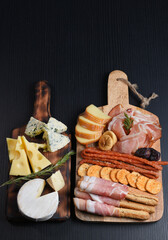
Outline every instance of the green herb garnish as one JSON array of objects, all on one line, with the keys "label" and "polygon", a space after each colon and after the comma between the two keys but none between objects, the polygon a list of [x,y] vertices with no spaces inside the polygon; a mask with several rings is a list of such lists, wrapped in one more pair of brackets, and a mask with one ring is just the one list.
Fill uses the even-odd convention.
[{"label": "green herb garnish", "polygon": [[49,175],[51,174],[53,170],[57,169],[63,165],[64,165],[71,155],[73,155],[76,153],[73,151],[71,151],[68,153],[54,165],[51,165],[42,170],[35,173],[32,173],[26,176],[16,178],[12,178],[6,182],[1,185],[0,186],[1,187],[12,184],[19,184],[23,179],[23,181],[27,181],[31,179],[35,179],[33,178],[43,176]]},{"label": "green herb garnish", "polygon": [[125,117],[124,122],[123,121],[124,127],[125,129],[127,134],[131,133],[130,132],[131,127],[132,129],[133,123],[133,119],[130,117],[125,113],[124,112]]}]

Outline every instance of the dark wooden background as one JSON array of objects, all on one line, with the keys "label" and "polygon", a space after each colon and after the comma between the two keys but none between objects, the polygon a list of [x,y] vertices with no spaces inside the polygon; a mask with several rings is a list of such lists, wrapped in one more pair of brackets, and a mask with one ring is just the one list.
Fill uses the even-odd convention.
[{"label": "dark wooden background", "polygon": [[[33,111],[34,93],[34,84],[40,80],[47,80],[52,88],[51,109],[52,115],[67,124],[72,135],[72,148],[75,149],[74,129],[78,114],[84,110],[86,106],[92,103],[98,106],[105,105],[107,101],[107,78],[109,73],[116,68],[127,72],[130,82],[139,84],[139,92],[148,97],[153,91],[159,94],[159,99],[153,100],[147,109],[158,115],[163,129],[163,136],[161,142],[163,161],[168,159],[168,81],[168,8],[167,1],[152,0],[154,1],[88,0],[49,0],[43,1],[5,0],[0,2],[0,109],[1,113],[0,122],[0,183],[8,180],[8,159],[6,143],[6,137],[10,137],[12,129],[24,125],[29,119]],[[165,206],[163,218],[159,222],[150,224],[121,224],[99,223],[83,223],[74,218],[74,206],[71,206],[71,219],[61,223],[38,223],[16,224],[8,222],[5,215],[6,199],[6,188],[0,189],[0,239],[71,239],[76,240],[89,239],[113,239],[117,240],[146,239],[156,240],[161,239],[168,239],[168,191],[167,187],[168,175],[168,168],[164,168],[163,175],[164,199]],[[72,157],[72,188],[75,181],[75,157]],[[138,99],[131,94],[130,99],[131,104],[139,105]]]}]

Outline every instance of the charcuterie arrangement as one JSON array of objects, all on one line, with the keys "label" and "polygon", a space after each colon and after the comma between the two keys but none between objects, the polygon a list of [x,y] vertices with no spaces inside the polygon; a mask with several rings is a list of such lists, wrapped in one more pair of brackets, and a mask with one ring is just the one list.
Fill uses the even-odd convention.
[{"label": "charcuterie arrangement", "polygon": [[12,135],[13,138],[7,138],[7,145],[10,164],[10,168],[9,173],[10,179],[1,186],[8,185],[7,216],[9,220],[27,220],[40,221],[65,219],[69,217],[69,179],[68,175],[70,170],[69,168],[68,161],[74,152],[70,150],[70,136],[66,133],[67,129],[67,126],[50,115],[49,103],[50,97],[50,90],[46,82],[42,81],[36,85],[36,99],[34,107],[34,114],[23,128],[13,130]]},{"label": "charcuterie arrangement", "polygon": [[[114,71],[109,75],[108,86],[108,105],[102,107],[98,107],[93,104],[86,106],[85,111],[79,115],[75,129],[75,136],[77,141],[76,170],[76,183],[73,200],[75,207],[75,211],[76,217],[84,221],[132,222],[140,221],[145,222],[150,222],[159,220],[162,216],[163,212],[163,199],[162,170],[164,166],[168,165],[168,162],[161,160],[160,139],[162,135],[162,129],[160,125],[159,118],[154,114],[140,108],[130,105],[128,99],[128,87],[124,81],[117,81],[120,79],[127,79],[126,74],[120,71]],[[8,185],[7,210],[7,216],[9,220],[23,220],[27,219],[35,221],[58,220],[65,220],[70,217],[70,159],[71,155],[75,154],[71,149],[71,145],[70,134],[67,133],[67,126],[62,122],[51,116],[50,111],[50,89],[44,80],[36,84],[36,97],[34,105],[34,112],[25,126],[12,130],[12,138],[6,138],[9,161],[9,180],[0,186]]]},{"label": "charcuterie arrangement", "polygon": [[[101,221],[110,221],[115,222],[117,218],[124,218],[126,223],[130,219],[136,220],[151,221],[158,220],[161,216],[154,217],[163,202],[162,193],[162,185],[161,172],[163,168],[168,162],[161,161],[161,154],[157,146],[161,137],[161,128],[158,117],[153,114],[130,105],[117,98],[118,91],[114,97],[114,104],[99,108],[92,104],[86,107],[85,112],[79,115],[75,131],[77,143],[77,170],[76,168],[77,178],[76,187],[74,191],[74,202],[76,209],[76,215],[80,220]],[[119,84],[116,80],[116,74],[120,75],[125,73],[118,71],[113,71],[109,78],[110,84]]]}]

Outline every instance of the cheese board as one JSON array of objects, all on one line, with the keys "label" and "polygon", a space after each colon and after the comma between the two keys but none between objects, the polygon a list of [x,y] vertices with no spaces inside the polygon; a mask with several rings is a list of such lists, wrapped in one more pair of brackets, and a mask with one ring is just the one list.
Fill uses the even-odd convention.
[{"label": "cheese board", "polygon": [[[118,79],[128,79],[126,74],[121,71],[117,70],[110,73],[108,79],[108,92],[107,90],[108,98],[108,104],[99,108],[103,113],[108,115],[111,110],[116,106],[120,104],[126,109],[131,109],[139,111],[143,114],[147,115],[148,114],[154,118],[159,122],[159,118],[153,114],[143,109],[134,106],[129,103],[129,97],[128,86],[123,82]],[[75,202],[75,214],[77,218],[83,221],[99,222],[103,222],[134,223],[141,222],[145,223],[150,222],[155,222],[161,219],[163,212],[164,208],[163,199],[163,188],[161,188],[160,192],[156,195],[158,199],[158,204],[155,208],[155,212],[151,213],[149,217],[143,220],[138,220],[133,218],[125,217],[102,216],[91,214],[96,210],[91,208],[91,204],[88,210],[84,211],[79,210],[79,202]],[[80,131],[81,137],[76,130],[77,137],[76,135],[77,140],[76,155],[76,185],[78,188],[81,183],[80,180],[79,171],[79,167],[81,163],[83,156],[81,156],[81,152],[85,149],[85,143],[82,137],[87,135],[91,136],[88,130]],[[85,127],[90,128],[91,124],[91,121],[95,121],[95,118],[87,113],[83,116],[88,118],[87,120],[80,117],[78,120],[78,124],[82,124],[82,120],[85,120]],[[152,144],[152,148],[160,152],[161,148],[160,143],[160,138]],[[97,143],[92,143],[91,139],[87,140],[87,147],[95,147]],[[162,183],[162,175],[161,171],[159,171],[157,180],[158,180],[161,186]],[[101,127],[99,121],[99,126],[96,122],[96,128],[94,130]],[[86,109],[85,113],[87,111],[87,107]],[[77,196],[77,193],[74,194]]]},{"label": "cheese board", "polygon": [[[69,160],[62,166],[58,169],[61,171],[63,178],[65,182],[65,186],[59,191],[59,202],[57,210],[54,214],[48,221],[60,221],[68,219],[70,216],[70,181],[71,163],[71,159],[69,156]],[[46,81],[41,81],[36,84],[35,91],[35,97],[33,117],[36,119],[45,123],[51,118],[50,107],[50,88]],[[20,212],[18,208],[17,199],[18,192],[24,182],[20,182],[22,183],[18,185],[12,184],[8,186],[7,195],[6,213],[8,221],[28,221]],[[71,140],[64,147],[56,151],[48,152],[50,151],[45,151],[39,150],[42,152],[41,159],[43,155],[54,165],[66,154],[71,150]],[[45,142],[40,135],[34,138],[31,137],[25,134],[26,125],[19,128],[14,129],[12,132],[12,139],[16,139],[20,136],[24,136],[27,141],[42,144]],[[48,194],[54,191],[47,183],[42,195]],[[72,137],[66,131],[63,135],[64,136]],[[42,177],[45,179],[47,177]]]}]

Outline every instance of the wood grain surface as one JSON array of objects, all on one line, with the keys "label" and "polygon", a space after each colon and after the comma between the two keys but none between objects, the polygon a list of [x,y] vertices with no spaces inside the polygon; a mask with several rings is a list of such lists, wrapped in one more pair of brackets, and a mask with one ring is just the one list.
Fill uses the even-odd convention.
[{"label": "wood grain surface", "polygon": [[[127,79],[127,75],[124,72],[117,70],[110,73],[108,79],[108,105],[99,108],[105,113],[108,114],[112,108],[118,104],[122,104],[124,108],[131,108],[136,109],[144,113],[150,113],[147,111],[129,104],[128,86],[124,83],[116,79],[120,78],[124,78]],[[158,195],[159,202],[157,206],[156,205],[155,213],[151,214],[149,219],[144,221],[142,220],[138,220],[126,218],[122,218],[102,216],[95,215],[80,211],[76,208],[75,209],[75,213],[77,218],[83,221],[105,222],[131,223],[142,222],[142,223],[153,222],[160,220],[163,214],[164,205],[163,202],[163,188],[162,188]],[[80,155],[81,152],[85,147],[79,143],[77,143],[77,147],[76,152],[77,150],[76,161],[76,183],[81,178],[77,175],[77,171],[80,164],[79,163],[82,159]],[[160,140],[157,140],[152,147],[156,149],[158,151],[160,151]],[[158,180],[162,183],[162,174],[160,171]],[[97,144],[92,144],[88,146],[94,146]]]},{"label": "wood grain surface", "polygon": [[[65,182],[65,186],[59,191],[59,203],[58,208],[55,214],[47,221],[60,221],[68,219],[70,216],[70,182],[71,162],[70,158],[60,169],[63,176]],[[33,118],[34,117],[39,120],[47,123],[50,116],[51,118],[50,109],[50,88],[46,81],[41,81],[36,84],[35,89],[35,98]],[[7,219],[11,221],[29,221],[24,217],[23,217],[19,211],[17,204],[17,195],[20,188],[23,183],[23,181],[19,186],[14,184],[8,185],[7,204],[7,209],[6,211],[7,215]],[[61,149],[55,152],[42,152],[46,157],[52,164],[56,164],[58,160],[59,160],[67,153],[71,150],[71,142]],[[23,135],[29,140],[27,141],[42,143],[44,142],[41,137],[31,138],[25,134],[25,126],[17,128],[12,131],[12,138],[18,139],[16,138]],[[43,195],[52,192],[53,190],[47,183],[42,194]],[[65,134],[71,138],[70,134]],[[43,179],[49,178],[48,176]]]}]

